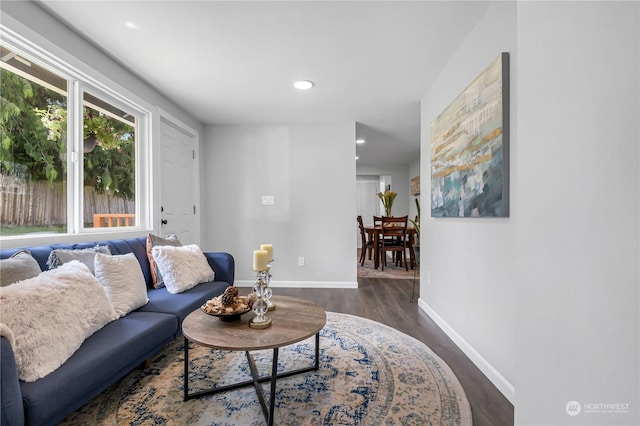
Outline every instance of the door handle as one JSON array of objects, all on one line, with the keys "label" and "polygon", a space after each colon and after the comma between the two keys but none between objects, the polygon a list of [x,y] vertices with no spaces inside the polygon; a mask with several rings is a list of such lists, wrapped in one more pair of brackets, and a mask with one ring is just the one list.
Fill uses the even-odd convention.
[{"label": "door handle", "polygon": [[162,219],[161,222],[162,225],[165,225],[169,222],[165,219]]}]

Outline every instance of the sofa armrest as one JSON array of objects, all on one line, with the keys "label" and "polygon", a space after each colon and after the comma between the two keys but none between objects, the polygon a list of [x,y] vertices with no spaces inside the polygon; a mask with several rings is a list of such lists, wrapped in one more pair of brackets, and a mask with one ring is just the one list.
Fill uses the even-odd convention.
[{"label": "sofa armrest", "polygon": [[215,272],[215,281],[223,281],[233,285],[235,277],[235,260],[231,254],[222,252],[206,252],[205,255],[209,264]]},{"label": "sofa armrest", "polygon": [[15,361],[14,353],[8,339],[0,336],[0,418],[2,426],[20,426],[24,424],[24,411],[21,390],[18,377],[17,367]]}]

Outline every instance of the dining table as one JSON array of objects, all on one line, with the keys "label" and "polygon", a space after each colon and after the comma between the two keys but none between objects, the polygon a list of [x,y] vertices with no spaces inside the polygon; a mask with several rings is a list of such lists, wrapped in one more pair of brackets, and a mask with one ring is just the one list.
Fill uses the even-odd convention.
[{"label": "dining table", "polygon": [[[380,237],[382,233],[382,225],[370,225],[368,226],[364,226],[364,229],[367,234],[367,240],[369,241],[373,240],[374,268],[377,269],[380,267],[380,255],[379,251],[380,243]],[[410,263],[411,269],[415,268],[415,261],[414,238],[417,232],[414,227],[407,226],[408,247],[410,251]]]}]

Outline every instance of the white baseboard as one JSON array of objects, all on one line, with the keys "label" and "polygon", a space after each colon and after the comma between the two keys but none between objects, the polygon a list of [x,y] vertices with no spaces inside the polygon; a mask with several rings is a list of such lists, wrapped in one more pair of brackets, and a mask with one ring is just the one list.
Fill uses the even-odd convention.
[{"label": "white baseboard", "polygon": [[[329,288],[352,289],[358,289],[358,282],[332,282],[310,281],[271,281],[270,287],[275,288]],[[234,280],[234,285],[238,287],[253,287],[255,283],[255,280]]]},{"label": "white baseboard", "polygon": [[498,389],[511,403],[515,405],[515,387],[503,376],[473,347],[459,334],[422,299],[418,299],[418,303],[419,307],[436,322],[436,323],[453,341],[482,372]]}]

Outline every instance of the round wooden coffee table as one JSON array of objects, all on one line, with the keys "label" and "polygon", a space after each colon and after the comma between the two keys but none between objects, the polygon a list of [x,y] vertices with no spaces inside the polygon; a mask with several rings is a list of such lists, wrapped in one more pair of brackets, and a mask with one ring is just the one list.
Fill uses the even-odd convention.
[{"label": "round wooden coffee table", "polygon": [[[267,423],[271,426],[273,422],[277,379],[319,369],[319,333],[326,323],[326,313],[324,309],[310,301],[286,296],[273,296],[271,300],[276,304],[277,308],[266,315],[272,322],[271,327],[264,329],[251,329],[247,323],[255,315],[251,312],[243,315],[239,321],[229,322],[222,321],[217,317],[206,314],[199,309],[188,315],[183,321],[182,330],[185,339],[184,374],[184,400],[254,385]],[[188,356],[189,342],[219,350],[244,351],[249,364],[253,380],[246,381],[205,391],[188,393],[189,373],[189,361]],[[277,374],[278,349],[306,339],[315,335],[315,364],[309,367]],[[272,371],[270,376],[259,377],[255,363],[249,351],[273,349]],[[269,407],[267,408],[262,388],[259,383],[270,381],[271,390]]]}]

